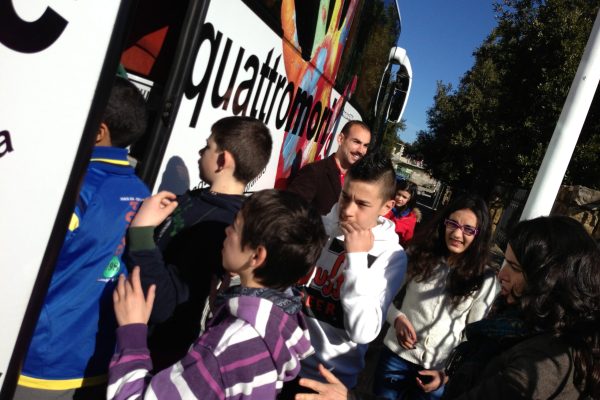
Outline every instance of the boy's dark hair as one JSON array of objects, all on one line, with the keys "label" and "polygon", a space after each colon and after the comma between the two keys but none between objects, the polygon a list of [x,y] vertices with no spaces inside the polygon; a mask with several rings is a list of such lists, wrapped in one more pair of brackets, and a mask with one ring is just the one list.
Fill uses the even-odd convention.
[{"label": "boy's dark hair", "polygon": [[267,287],[281,289],[292,285],[308,273],[315,264],[319,256],[327,238],[319,213],[304,200],[295,194],[289,192],[270,189],[257,192],[245,200],[240,212],[243,219],[243,225],[241,237],[242,248],[248,246],[253,249],[264,246],[268,252],[264,264],[255,270],[254,277]]},{"label": "boy's dark hair", "polygon": [[124,148],[134,143],[145,133],[147,124],[147,118],[146,103],[144,98],[137,88],[128,80],[121,77],[117,77],[112,87],[107,106],[103,115],[102,120],[107,126],[110,132],[110,138],[113,146]]},{"label": "boy's dark hair", "polygon": [[350,168],[347,175],[351,180],[356,180],[371,183],[378,182],[380,185],[380,193],[384,202],[395,198],[395,172],[390,158],[386,152],[381,149],[377,149],[368,153]]},{"label": "boy's dark hair", "polygon": [[259,120],[251,117],[235,116],[229,116],[221,119],[214,123],[211,129],[212,137],[219,149],[231,153],[236,163],[236,167],[233,175],[239,181],[246,184],[256,178],[265,168],[270,158],[272,147],[272,139],[269,130],[265,124]]}]

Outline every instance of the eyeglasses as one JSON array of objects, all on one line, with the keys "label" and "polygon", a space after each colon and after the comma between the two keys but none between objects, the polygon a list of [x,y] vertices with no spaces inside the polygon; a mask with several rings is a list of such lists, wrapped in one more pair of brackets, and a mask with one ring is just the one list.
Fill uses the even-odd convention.
[{"label": "eyeglasses", "polygon": [[462,225],[455,221],[451,219],[445,219],[444,224],[446,228],[453,231],[454,230],[459,229],[467,236],[471,236],[475,235],[479,232],[478,228],[473,227],[469,225]]}]

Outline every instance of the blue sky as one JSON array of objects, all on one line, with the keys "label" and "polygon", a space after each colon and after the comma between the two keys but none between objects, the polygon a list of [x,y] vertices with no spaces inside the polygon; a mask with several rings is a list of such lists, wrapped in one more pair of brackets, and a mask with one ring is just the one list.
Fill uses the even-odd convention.
[{"label": "blue sky", "polygon": [[472,53],[482,42],[496,24],[494,17],[492,0],[398,0],[402,19],[402,30],[398,45],[406,49],[410,60],[413,73],[413,82],[407,105],[403,117],[408,125],[406,131],[400,133],[401,141],[414,142],[418,131],[427,129],[426,112],[433,104],[433,98],[438,80],[449,83],[456,87],[461,77],[473,65],[474,59]]}]

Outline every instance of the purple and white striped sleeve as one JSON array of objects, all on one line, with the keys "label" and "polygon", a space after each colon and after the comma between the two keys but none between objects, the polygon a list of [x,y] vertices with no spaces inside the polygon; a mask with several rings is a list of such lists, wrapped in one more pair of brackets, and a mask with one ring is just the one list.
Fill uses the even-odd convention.
[{"label": "purple and white striped sleeve", "polygon": [[107,393],[107,399],[126,399],[136,395],[143,395],[150,381],[151,375],[152,363],[146,341],[147,333],[147,325],[143,324],[131,324],[117,328],[117,350],[112,359],[109,368],[109,383]]},{"label": "purple and white striped sleeve", "polygon": [[150,372],[152,368],[152,363],[146,343],[147,326],[142,324],[133,324],[117,328],[117,339],[118,347],[109,367],[109,384],[107,392],[107,400],[143,399],[148,398],[154,399],[175,400],[196,398],[209,399],[224,399],[225,395],[219,367],[214,355],[210,350],[197,343],[183,359],[172,366],[152,376]]}]

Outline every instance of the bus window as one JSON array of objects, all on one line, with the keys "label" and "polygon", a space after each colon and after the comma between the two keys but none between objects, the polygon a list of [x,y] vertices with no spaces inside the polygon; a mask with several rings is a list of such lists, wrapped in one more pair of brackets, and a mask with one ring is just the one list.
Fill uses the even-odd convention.
[{"label": "bus window", "polygon": [[359,76],[355,92],[350,101],[360,112],[369,125],[374,123],[374,104],[382,74],[387,64],[389,51],[396,43],[401,30],[400,18],[394,2],[379,0],[364,1],[359,12],[360,17],[353,27],[342,57],[339,77],[336,82],[339,88],[344,86],[355,76]]},{"label": "bus window", "polygon": [[134,24],[121,57],[121,62],[127,71],[163,87],[168,76],[187,10],[189,1],[184,0],[171,3],[158,0],[146,0],[138,4]]}]

